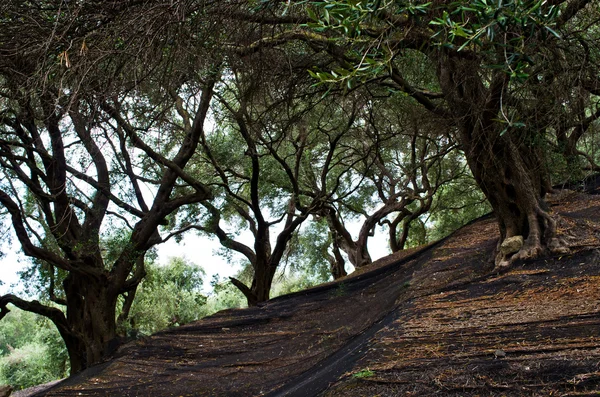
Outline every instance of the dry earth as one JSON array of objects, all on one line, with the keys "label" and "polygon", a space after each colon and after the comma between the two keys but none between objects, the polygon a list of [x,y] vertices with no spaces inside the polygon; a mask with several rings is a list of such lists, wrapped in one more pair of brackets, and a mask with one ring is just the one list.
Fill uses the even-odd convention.
[{"label": "dry earth", "polygon": [[493,272],[492,254],[497,241],[497,228],[491,216],[474,222],[436,244],[384,258],[368,269],[339,281],[275,299],[260,307],[225,311],[198,322],[160,333],[123,346],[111,360],[64,381],[36,396],[379,396],[524,396],[579,396],[600,394],[600,195],[569,192],[553,201],[552,211],[560,218],[560,234],[570,243],[572,254],[518,263],[501,274]]}]

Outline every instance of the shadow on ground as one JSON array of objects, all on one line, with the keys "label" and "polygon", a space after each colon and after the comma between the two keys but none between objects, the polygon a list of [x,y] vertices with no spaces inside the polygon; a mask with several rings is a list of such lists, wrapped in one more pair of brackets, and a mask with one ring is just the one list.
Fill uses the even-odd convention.
[{"label": "shadow on ground", "polygon": [[502,274],[493,273],[491,260],[497,240],[497,227],[491,216],[469,224],[441,242],[419,249],[401,252],[376,262],[369,269],[340,281],[274,299],[261,307],[221,312],[201,321],[157,334],[122,347],[112,359],[65,381],[37,396],[359,396],[438,395],[451,396],[594,395],[600,391],[600,196],[569,192],[553,202],[553,211],[560,216],[560,232],[572,248],[572,254],[517,264]]}]

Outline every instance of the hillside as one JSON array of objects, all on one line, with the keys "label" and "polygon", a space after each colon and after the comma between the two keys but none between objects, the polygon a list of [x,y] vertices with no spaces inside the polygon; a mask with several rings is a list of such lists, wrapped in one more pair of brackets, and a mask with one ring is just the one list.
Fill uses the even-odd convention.
[{"label": "hillside", "polygon": [[367,270],[333,283],[274,299],[257,308],[224,311],[198,322],[163,332],[123,346],[112,359],[63,382],[38,396],[261,396],[358,396],[437,395],[452,396],[593,395],[600,392],[600,199],[597,186],[590,189],[592,194],[565,192],[551,201],[552,211],[560,216],[560,232],[570,245],[572,254],[516,264],[501,274],[493,272],[492,256],[497,240],[496,222],[490,217],[473,222],[442,241],[420,249],[398,253],[376,262]]}]

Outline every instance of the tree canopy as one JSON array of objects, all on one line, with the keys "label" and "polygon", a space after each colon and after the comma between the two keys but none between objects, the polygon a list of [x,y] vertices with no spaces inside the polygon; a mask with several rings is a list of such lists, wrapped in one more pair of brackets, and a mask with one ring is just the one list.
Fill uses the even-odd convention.
[{"label": "tree canopy", "polygon": [[[387,229],[391,252],[428,241],[428,234],[437,237],[486,210],[478,205],[485,198],[497,217],[501,240],[521,235],[526,243],[515,255],[496,257],[496,267],[508,266],[517,259],[567,251],[557,232],[557,220],[547,207],[544,195],[553,192],[552,185],[599,169],[600,53],[599,5],[597,0],[407,1],[374,0],[277,1],[203,0],[94,2],[24,1],[9,0],[0,5],[0,201],[3,219],[32,263],[48,303],[9,294],[0,297],[0,318],[7,314],[9,304],[47,317],[55,324],[66,344],[73,373],[101,360],[126,324],[135,318],[135,292],[147,273],[145,262],[158,244],[194,231],[217,237],[225,248],[242,254],[250,272],[249,279],[231,278],[252,306],[269,299],[274,277],[287,260],[328,263],[333,277],[344,277],[347,261],[357,268],[372,263],[367,242],[377,228]],[[186,288],[169,279],[163,282],[192,292],[196,273],[184,275]],[[358,220],[361,226],[357,233],[347,226]],[[137,300],[151,305],[151,293]],[[239,237],[245,232],[252,237],[250,244]]]},{"label": "tree canopy", "polygon": [[[492,3],[484,1],[441,3],[412,3],[380,1],[326,1],[305,3],[312,22],[306,24],[313,32],[305,32],[306,40],[314,40],[313,35],[333,43],[322,49],[338,59],[338,67],[329,71],[313,71],[313,75],[325,83],[342,83],[348,88],[376,80],[408,95],[431,113],[448,121],[453,127],[454,135],[479,186],[492,206],[499,223],[502,239],[520,235],[526,240],[523,248],[511,258],[498,256],[496,266],[508,266],[512,260],[534,257],[546,252],[563,253],[566,246],[556,235],[556,221],[546,210],[544,195],[552,190],[548,169],[548,142],[555,144],[572,164],[576,143],[598,116],[595,100],[598,74],[590,71],[598,70],[595,55],[598,41],[597,28],[588,18],[597,14],[598,6],[592,1],[511,1]],[[426,81],[420,81],[406,72],[406,64],[418,59],[436,73]],[[593,158],[584,155],[588,167],[596,168]],[[570,106],[579,106],[577,112]]]}]

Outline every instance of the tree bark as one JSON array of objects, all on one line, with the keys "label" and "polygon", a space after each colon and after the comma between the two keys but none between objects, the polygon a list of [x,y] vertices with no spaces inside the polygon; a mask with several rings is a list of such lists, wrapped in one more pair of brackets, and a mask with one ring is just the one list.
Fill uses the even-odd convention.
[{"label": "tree bark", "polygon": [[442,56],[439,61],[439,76],[442,88],[455,118],[460,142],[470,168],[479,186],[492,206],[498,222],[500,233],[499,245],[507,238],[519,235],[523,236],[525,243],[519,252],[510,257],[496,257],[496,266],[506,266],[516,259],[527,259],[536,257],[548,251],[555,253],[566,251],[564,243],[557,238],[555,220],[548,212],[544,197],[550,188],[549,179],[543,164],[541,151],[537,148],[532,138],[534,133],[526,128],[513,128],[497,121],[502,115],[503,95],[508,87],[508,76],[501,71],[495,73],[490,84],[484,84],[481,77],[477,72],[478,68],[469,61],[450,56]]},{"label": "tree bark", "polygon": [[326,247],[324,253],[330,265],[330,271],[334,279],[335,280],[347,276],[347,273],[345,269],[345,261],[341,253],[340,248],[335,238],[332,238],[332,245],[333,255],[328,253]]},{"label": "tree bark", "polygon": [[328,223],[334,243],[334,249],[340,249],[345,252],[351,264],[356,268],[365,267],[373,262],[368,251],[367,242],[370,232],[370,221],[372,217],[369,218],[361,228],[359,238],[355,241],[340,219],[338,212],[332,208],[326,208],[324,211],[325,217]]},{"label": "tree bark", "polygon": [[243,293],[249,306],[255,306],[270,299],[271,288],[277,266],[269,263],[264,263],[262,264],[253,264],[254,272],[251,287],[249,287],[236,278],[230,277],[230,281]]},{"label": "tree bark", "polygon": [[[468,156],[468,162],[477,182],[489,201],[494,211],[498,221],[500,232],[500,242],[510,237],[521,235],[525,240],[524,247],[512,258],[517,259],[525,259],[537,257],[547,250],[561,252],[562,245],[556,236],[556,220],[548,213],[544,197],[547,192],[546,177],[539,167],[531,167],[527,165],[536,155],[530,150],[519,150],[510,135],[506,135],[497,139],[493,145],[488,144],[486,148],[480,148],[481,144],[474,144]],[[500,265],[506,258],[498,258],[496,265]]]},{"label": "tree bark", "polygon": [[72,273],[67,276],[63,284],[67,301],[67,319],[70,327],[71,337],[65,340],[71,361],[71,372],[75,373],[101,361],[107,353],[108,345],[116,336],[115,309],[118,295],[112,292],[107,278],[103,276],[89,276]]},{"label": "tree bark", "polygon": [[277,266],[270,263],[267,263],[256,267],[252,285],[251,289],[253,293],[256,298],[257,302],[262,302],[267,301],[270,297],[270,292],[275,273],[275,271]]}]

